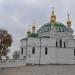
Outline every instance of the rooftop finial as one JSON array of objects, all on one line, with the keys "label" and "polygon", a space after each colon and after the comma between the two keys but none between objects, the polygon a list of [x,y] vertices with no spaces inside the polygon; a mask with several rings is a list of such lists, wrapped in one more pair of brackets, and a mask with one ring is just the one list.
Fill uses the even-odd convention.
[{"label": "rooftop finial", "polygon": [[68,14],[68,21],[69,19],[69,12]]},{"label": "rooftop finial", "polygon": [[35,20],[33,20],[33,26],[35,26]]},{"label": "rooftop finial", "polygon": [[67,25],[69,27],[71,27],[71,23],[69,14],[68,12],[68,16]]},{"label": "rooftop finial", "polygon": [[54,9],[54,6],[52,9],[52,14],[50,20],[51,18],[50,22],[52,23],[55,23],[56,21],[56,17]]},{"label": "rooftop finial", "polygon": [[31,33],[31,29],[29,24],[29,27],[27,31],[27,36],[29,37]]},{"label": "rooftop finial", "polygon": [[54,10],[54,6],[52,9],[52,16],[55,16]]},{"label": "rooftop finial", "polygon": [[33,20],[33,22],[32,26],[33,24],[32,29],[33,33],[35,33],[35,27],[36,29],[35,24],[35,20]]},{"label": "rooftop finial", "polygon": [[31,34],[31,31],[30,24],[27,32],[30,32]]}]

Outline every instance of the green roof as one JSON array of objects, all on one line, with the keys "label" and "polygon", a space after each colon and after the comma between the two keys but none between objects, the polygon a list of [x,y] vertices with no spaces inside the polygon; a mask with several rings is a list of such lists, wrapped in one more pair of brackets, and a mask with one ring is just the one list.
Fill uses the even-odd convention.
[{"label": "green roof", "polygon": [[48,30],[51,29],[52,25],[53,26],[55,27],[57,31],[61,30],[65,32],[68,31],[68,28],[63,24],[59,22],[57,22],[53,24],[52,24],[49,22],[45,24],[41,27],[40,27],[38,31],[40,31],[41,29],[41,31],[45,29],[46,27]]},{"label": "green roof", "polygon": [[38,37],[38,34],[36,33],[31,33],[29,37]]}]

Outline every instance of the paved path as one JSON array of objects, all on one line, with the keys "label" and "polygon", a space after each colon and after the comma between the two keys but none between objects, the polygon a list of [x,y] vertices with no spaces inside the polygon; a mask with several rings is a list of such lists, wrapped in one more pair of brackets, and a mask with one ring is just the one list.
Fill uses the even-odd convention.
[{"label": "paved path", "polygon": [[26,66],[14,68],[10,68],[0,69],[0,75],[75,75],[75,65],[44,65],[38,66],[39,65],[35,66]]}]

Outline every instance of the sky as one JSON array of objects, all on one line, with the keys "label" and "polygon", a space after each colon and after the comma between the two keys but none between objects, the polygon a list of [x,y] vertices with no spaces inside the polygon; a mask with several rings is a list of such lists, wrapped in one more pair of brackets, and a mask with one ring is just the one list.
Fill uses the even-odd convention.
[{"label": "sky", "polygon": [[72,27],[75,31],[75,9],[74,11],[75,4],[75,0],[0,0],[0,28],[4,28],[4,29],[8,30],[9,33],[12,34],[13,42],[11,48],[10,54],[8,55],[10,55],[16,50],[20,50],[20,39],[25,38],[26,36],[27,29],[30,27],[32,27],[32,24],[35,19],[36,25],[36,29],[37,29],[43,25],[45,23],[49,22],[49,18],[51,14],[52,8],[53,7],[55,8],[55,12],[57,17],[57,21],[61,22],[66,25],[67,17],[68,12],[70,15],[70,16],[72,23]]}]

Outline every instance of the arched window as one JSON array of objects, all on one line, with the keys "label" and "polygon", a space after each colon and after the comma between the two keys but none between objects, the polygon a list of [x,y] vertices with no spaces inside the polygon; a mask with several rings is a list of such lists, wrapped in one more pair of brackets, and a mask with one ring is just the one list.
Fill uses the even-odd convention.
[{"label": "arched window", "polygon": [[35,54],[35,47],[33,47],[32,50],[32,54]]},{"label": "arched window", "polygon": [[56,47],[58,47],[58,42],[56,40]]},{"label": "arched window", "polygon": [[21,50],[21,54],[23,54],[23,47]]},{"label": "arched window", "polygon": [[59,30],[60,32],[60,27]]},{"label": "arched window", "polygon": [[61,48],[62,46],[62,40],[61,38],[59,42],[60,46]]},{"label": "arched window", "polygon": [[0,48],[1,50],[1,46],[0,44]]},{"label": "arched window", "polygon": [[26,59],[26,56],[23,56],[23,59]]},{"label": "arched window", "polygon": [[49,28],[46,29],[49,31]]},{"label": "arched window", "polygon": [[45,55],[49,54],[48,53],[48,49],[49,48],[45,47]]},{"label": "arched window", "polygon": [[64,41],[64,49],[66,47],[66,43]]},{"label": "arched window", "polygon": [[75,48],[74,50],[74,57],[75,55]]}]

